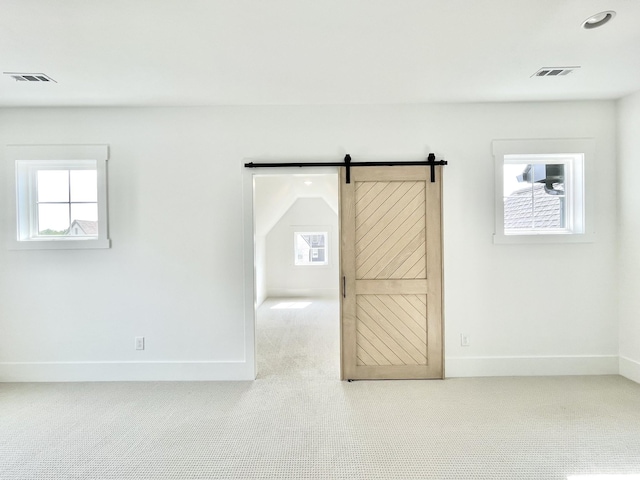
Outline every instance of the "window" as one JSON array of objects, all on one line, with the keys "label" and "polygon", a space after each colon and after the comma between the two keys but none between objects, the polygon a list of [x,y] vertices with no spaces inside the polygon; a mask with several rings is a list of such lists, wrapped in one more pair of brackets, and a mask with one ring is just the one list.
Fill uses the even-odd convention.
[{"label": "window", "polygon": [[592,147],[590,140],[530,140],[526,141],[493,141],[496,166],[496,229],[493,241],[500,243],[588,241],[587,228],[585,175],[586,159],[591,153]]},{"label": "window", "polygon": [[296,266],[307,265],[328,265],[328,257],[327,244],[328,232],[294,232],[294,249],[295,259],[294,263]]},{"label": "window", "polygon": [[504,235],[511,235],[582,233],[583,223],[576,210],[580,211],[581,196],[575,192],[580,187],[574,184],[572,170],[582,168],[582,156],[528,155],[505,155],[503,169]]},{"label": "window", "polygon": [[16,173],[15,205],[16,235],[12,242],[13,247],[22,249],[89,248],[109,248],[109,242],[107,232],[106,173],[107,146],[82,146],[8,146],[9,158],[14,161]]}]

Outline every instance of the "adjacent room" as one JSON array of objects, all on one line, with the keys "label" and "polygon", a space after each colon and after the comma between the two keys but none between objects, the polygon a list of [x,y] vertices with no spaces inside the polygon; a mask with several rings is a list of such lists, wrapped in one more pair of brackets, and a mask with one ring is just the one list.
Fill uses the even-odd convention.
[{"label": "adjacent room", "polygon": [[340,379],[340,342],[338,212],[338,174],[305,174],[295,173],[284,175],[275,173],[270,175],[255,175],[254,180],[256,303],[256,346],[258,378],[307,376],[315,378]]},{"label": "adjacent room", "polygon": [[238,0],[150,1],[0,0],[0,479],[488,479],[637,480],[640,476],[640,194],[636,184],[640,167],[640,2],[625,0],[342,0]]}]

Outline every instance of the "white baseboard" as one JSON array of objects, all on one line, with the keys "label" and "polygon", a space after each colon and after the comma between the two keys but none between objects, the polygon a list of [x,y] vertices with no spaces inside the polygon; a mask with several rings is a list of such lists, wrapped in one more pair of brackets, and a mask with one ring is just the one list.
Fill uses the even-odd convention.
[{"label": "white baseboard", "polygon": [[78,382],[101,381],[217,381],[240,380],[255,380],[254,367],[245,361],[237,362],[180,361],[170,362],[162,361],[152,362],[133,362],[0,362],[0,382]]},{"label": "white baseboard", "polygon": [[332,288],[326,289],[269,289],[267,293],[267,298],[280,297],[307,297],[305,298],[314,297],[338,297],[338,289]]},{"label": "white baseboard", "polygon": [[636,361],[624,356],[619,356],[619,374],[635,382],[640,383],[640,362]]},{"label": "white baseboard", "polygon": [[603,375],[619,373],[618,355],[595,355],[593,356],[547,356],[525,357],[516,356],[494,357],[445,357],[445,377],[473,377],[496,376],[543,376],[566,375]]},{"label": "white baseboard", "polygon": [[267,297],[266,293],[264,293],[264,294],[256,296],[256,308],[261,306],[264,301],[265,301]]},{"label": "white baseboard", "polygon": [[[198,361],[172,362],[159,361],[157,362],[0,362],[0,382],[74,382],[103,381],[243,381],[255,379],[254,367],[245,361],[235,362],[216,362]],[[640,383],[640,362],[615,355],[596,356],[514,357],[446,357],[445,362],[445,377],[526,376],[583,375],[596,375],[619,374],[633,381]]]}]

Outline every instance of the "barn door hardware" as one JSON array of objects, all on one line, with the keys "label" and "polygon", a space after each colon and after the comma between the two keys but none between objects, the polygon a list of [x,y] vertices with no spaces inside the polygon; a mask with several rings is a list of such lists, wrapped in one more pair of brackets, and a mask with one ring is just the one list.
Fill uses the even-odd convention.
[{"label": "barn door hardware", "polygon": [[436,160],[435,155],[430,153],[426,161],[400,161],[378,162],[353,162],[349,154],[345,155],[344,162],[320,162],[298,163],[255,163],[251,162],[243,164],[247,168],[267,168],[290,167],[323,167],[334,166],[345,167],[346,171],[346,184],[351,183],[351,167],[357,167],[380,166],[430,166],[431,182],[435,182],[435,167],[449,164],[444,160]]}]

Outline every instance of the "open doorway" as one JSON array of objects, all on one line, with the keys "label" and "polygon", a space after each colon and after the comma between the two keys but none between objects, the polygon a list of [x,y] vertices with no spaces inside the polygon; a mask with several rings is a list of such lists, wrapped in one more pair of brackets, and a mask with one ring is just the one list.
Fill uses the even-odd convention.
[{"label": "open doorway", "polygon": [[340,378],[339,232],[338,213],[338,172],[317,174],[259,174],[253,176],[255,292],[255,333],[257,378],[290,377]]}]

